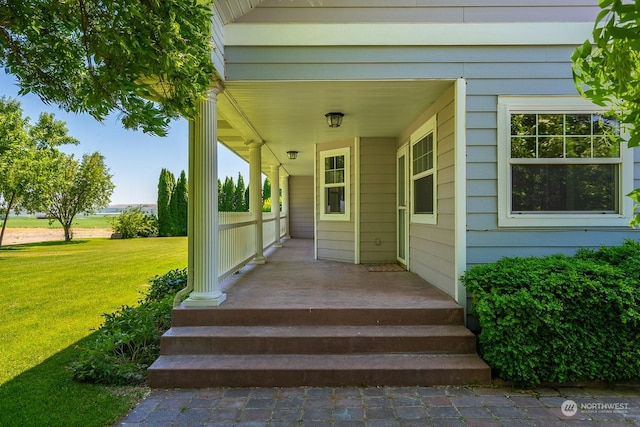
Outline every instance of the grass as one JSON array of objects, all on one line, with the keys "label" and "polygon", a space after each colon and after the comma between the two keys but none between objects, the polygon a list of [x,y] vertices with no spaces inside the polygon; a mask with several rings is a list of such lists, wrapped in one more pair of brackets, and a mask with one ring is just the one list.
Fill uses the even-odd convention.
[{"label": "grass", "polygon": [[[59,229],[63,228],[58,221],[51,222],[46,219],[38,219],[34,217],[21,217],[10,215],[7,224],[7,228],[36,228]],[[79,215],[74,218],[72,228],[106,229],[111,229],[111,219],[114,217],[104,216],[87,216]]]},{"label": "grass", "polygon": [[91,339],[92,330],[102,323],[102,314],[112,312],[123,305],[135,305],[148,284],[147,279],[187,265],[187,239],[171,238],[119,240],[101,239],[75,240],[69,243],[53,242],[8,246],[0,250],[0,286],[4,305],[0,317],[0,425],[59,426],[103,426],[112,424],[128,411],[140,396],[141,389],[119,389],[76,383],[65,366],[79,353],[75,343],[84,339]]}]

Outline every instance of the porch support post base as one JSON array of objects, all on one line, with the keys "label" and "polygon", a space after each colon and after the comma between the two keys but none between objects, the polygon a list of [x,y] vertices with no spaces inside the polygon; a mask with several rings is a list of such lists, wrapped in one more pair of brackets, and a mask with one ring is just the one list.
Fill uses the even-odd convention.
[{"label": "porch support post base", "polygon": [[257,256],[252,259],[251,264],[261,265],[266,264],[266,258],[263,256]]},{"label": "porch support post base", "polygon": [[184,306],[189,307],[203,307],[218,306],[222,304],[226,299],[226,294],[219,292],[205,292],[201,293],[193,292],[183,303]]}]

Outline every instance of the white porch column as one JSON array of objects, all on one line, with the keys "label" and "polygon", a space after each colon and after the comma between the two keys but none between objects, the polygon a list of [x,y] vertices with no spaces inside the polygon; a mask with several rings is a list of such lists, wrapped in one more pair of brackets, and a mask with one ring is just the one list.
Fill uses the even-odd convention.
[{"label": "white porch column", "polygon": [[254,215],[254,219],[256,223],[255,230],[255,242],[256,246],[255,250],[256,254],[252,262],[255,264],[265,264],[263,237],[262,195],[261,162],[261,148],[264,142],[247,142],[249,148],[250,162],[250,180],[249,184],[250,202],[250,210]]},{"label": "white porch column", "polygon": [[271,210],[274,215],[275,223],[274,227],[275,234],[274,247],[282,247],[280,236],[280,204],[279,200],[280,194],[280,178],[279,174],[280,166],[279,164],[277,165],[272,165],[271,190]]},{"label": "white porch column", "polygon": [[211,89],[206,100],[198,101],[197,108],[197,115],[193,127],[193,137],[189,139],[189,153],[190,165],[193,169],[192,178],[190,184],[190,204],[192,208],[193,227],[191,229],[189,249],[193,251],[189,257],[192,263],[192,268],[189,272],[192,277],[194,289],[188,299],[184,301],[184,306],[219,306],[227,297],[219,290],[218,277],[219,251],[218,216],[217,170],[217,115],[216,108],[217,96],[221,89],[217,86]]},{"label": "white porch column", "polygon": [[283,209],[286,214],[285,223],[285,232],[284,239],[291,239],[289,226],[290,212],[289,186],[289,175],[283,175],[281,180],[282,182]]}]

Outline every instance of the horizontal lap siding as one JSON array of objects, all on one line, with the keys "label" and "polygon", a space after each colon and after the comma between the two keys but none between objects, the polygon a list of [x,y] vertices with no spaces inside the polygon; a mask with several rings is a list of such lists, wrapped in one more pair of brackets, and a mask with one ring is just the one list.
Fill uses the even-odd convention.
[{"label": "horizontal lap siding", "polygon": [[224,50],[224,33],[223,24],[218,14],[217,14],[215,10],[212,18],[212,42],[214,48],[211,55],[212,63],[222,79],[225,77]]},{"label": "horizontal lap siding", "polygon": [[471,23],[482,22],[586,22],[594,20],[598,10],[593,1],[575,1],[567,0],[545,1],[526,0],[498,1],[432,1],[428,0],[410,1],[396,0],[392,1],[376,0],[365,1],[349,0],[314,0],[312,6],[308,0],[266,0],[250,12],[239,18],[236,22],[248,23],[254,22],[417,22],[458,23],[467,22]]},{"label": "horizontal lap siding", "polygon": [[397,138],[368,138],[362,137],[360,142],[360,263],[395,262],[396,258],[396,222],[395,217],[396,203],[395,172]]},{"label": "horizontal lap siding", "polygon": [[[472,73],[483,77],[468,79],[467,90],[467,260],[468,266],[491,262],[506,256],[541,256],[557,253],[573,254],[580,247],[597,247],[603,245],[614,245],[635,234],[625,227],[603,229],[596,227],[571,230],[557,227],[529,229],[519,228],[499,228],[497,222],[498,199],[497,164],[497,95],[577,95],[571,75],[571,65],[568,59],[563,64],[553,63],[543,63],[535,65],[538,70],[547,65],[552,69],[547,72],[540,72],[540,78],[533,78],[527,64],[496,65],[498,77],[492,78],[479,72]],[[566,70],[564,79],[558,72],[558,65],[562,65]],[[466,71],[481,64],[465,64]],[[551,54],[555,59],[561,55]],[[636,169],[639,161],[636,156]]]},{"label": "horizontal lap siding", "polygon": [[289,179],[289,191],[290,209],[289,222],[290,234],[292,238],[301,238],[310,239],[314,238],[314,230],[313,213],[314,211],[313,194],[314,183],[313,176],[291,176]]},{"label": "horizontal lap siding", "polygon": [[454,90],[452,85],[429,109],[414,126],[419,126],[431,117],[436,114],[437,132],[436,136],[437,152],[437,224],[433,225],[410,223],[410,258],[409,263],[410,269],[444,291],[451,296],[455,295],[455,214],[454,183],[455,179],[454,166],[455,123],[454,114]]},{"label": "horizontal lap siding", "polygon": [[[355,160],[354,139],[347,139],[324,144],[318,144],[316,147],[316,153],[318,161],[316,165],[316,174],[317,178],[316,187],[316,192],[317,198],[315,202],[317,215],[316,219],[317,223],[316,235],[317,255],[318,259],[322,259],[349,262],[355,262],[355,204],[354,200],[355,178]],[[320,193],[322,190],[320,187],[320,152],[335,149],[344,148],[350,147],[350,205],[351,217],[349,221],[324,221],[320,220],[320,213],[322,209],[320,205]]]}]

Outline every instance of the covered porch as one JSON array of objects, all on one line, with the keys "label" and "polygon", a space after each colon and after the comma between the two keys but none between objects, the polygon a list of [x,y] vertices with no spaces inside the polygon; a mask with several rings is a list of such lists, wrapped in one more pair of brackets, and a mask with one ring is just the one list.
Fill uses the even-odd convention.
[{"label": "covered porch", "polygon": [[[287,237],[312,239],[312,259],[334,260],[354,264],[377,262],[400,263],[463,305],[466,297],[458,278],[466,267],[465,222],[464,140],[465,80],[435,80],[305,81],[221,81],[199,105],[200,114],[191,126],[189,181],[194,194],[190,202],[190,295],[185,304],[192,307],[217,306],[225,302],[226,296],[219,282],[247,262],[265,264],[264,248],[272,244],[276,247]],[[216,187],[217,167],[216,141],[220,141],[250,164],[249,186],[251,211],[227,223],[227,213],[218,213]],[[273,194],[282,194],[282,204],[274,203],[268,220],[261,211],[260,189],[262,172],[271,178]],[[427,136],[435,149],[420,155],[430,157],[418,172],[412,159],[418,143],[426,146]],[[328,127],[325,112],[343,113],[343,124],[338,127]],[[240,258],[227,265],[222,258],[236,252],[237,245],[242,247]],[[226,239],[230,229],[244,228],[244,234]]]},{"label": "covered porch", "polygon": [[282,247],[267,249],[268,264],[249,265],[219,284],[227,299],[219,307],[188,307],[183,304],[174,309],[171,329],[162,337],[161,356],[149,369],[149,382],[152,387],[295,386],[484,384],[490,383],[490,368],[476,355],[475,336],[463,326],[463,308],[450,297],[409,271],[372,272],[364,265],[314,259],[313,239],[290,239]]}]

